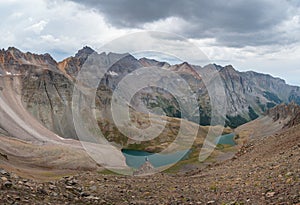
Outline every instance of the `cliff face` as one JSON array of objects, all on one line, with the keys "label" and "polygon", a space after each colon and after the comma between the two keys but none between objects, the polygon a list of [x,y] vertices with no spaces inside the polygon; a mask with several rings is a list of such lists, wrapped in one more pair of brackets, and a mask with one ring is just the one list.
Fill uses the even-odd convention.
[{"label": "cliff face", "polygon": [[239,72],[235,70],[230,66],[228,66],[220,70],[220,74],[224,80],[225,84],[227,99],[227,104],[230,106],[228,111],[229,115],[241,115],[241,117],[248,119],[255,119],[255,116],[262,114],[269,109],[279,104],[284,103],[289,103],[296,99],[300,94],[299,87],[287,85],[284,80],[267,75],[254,72]]},{"label": "cliff face", "polygon": [[[226,121],[229,126],[235,127],[250,120],[252,120],[263,114],[267,110],[281,103],[289,103],[293,101],[300,104],[299,95],[300,97],[300,87],[287,85],[284,80],[272,77],[272,76],[251,71],[245,72],[240,72],[236,70],[230,65],[224,67],[217,65],[213,65],[218,72],[222,80],[220,83],[224,88],[227,105],[227,117]],[[184,78],[198,95],[202,122],[209,124],[210,107],[209,103],[210,101],[206,87],[203,82],[203,76],[197,74],[195,71],[202,71],[209,68],[207,66],[201,67],[184,63],[173,66],[144,58],[140,60],[144,66],[157,66],[177,72],[180,76]]]},{"label": "cliff face", "polygon": [[72,122],[70,115],[71,115],[70,105],[73,86],[71,82],[58,68],[58,64],[49,54],[39,55],[29,53],[23,53],[15,48],[10,48],[6,51],[1,49],[0,56],[1,61],[0,64],[0,69],[2,72],[3,78],[10,78],[14,81],[20,81],[20,93],[19,93],[25,108],[37,119],[49,129],[61,136],[68,138],[74,137],[74,132],[69,124]]}]

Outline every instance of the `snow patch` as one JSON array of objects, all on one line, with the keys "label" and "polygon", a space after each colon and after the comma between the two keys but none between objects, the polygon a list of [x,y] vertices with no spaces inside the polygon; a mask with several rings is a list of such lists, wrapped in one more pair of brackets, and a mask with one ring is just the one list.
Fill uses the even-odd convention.
[{"label": "snow patch", "polygon": [[63,141],[72,141],[72,139],[63,138],[56,134],[54,135],[59,139]]},{"label": "snow patch", "polygon": [[23,74],[13,74],[12,72],[6,71],[6,74],[4,75],[9,76],[19,76]]},{"label": "snow patch", "polygon": [[117,73],[113,71],[108,71],[108,75],[114,76],[118,76],[118,73]]}]

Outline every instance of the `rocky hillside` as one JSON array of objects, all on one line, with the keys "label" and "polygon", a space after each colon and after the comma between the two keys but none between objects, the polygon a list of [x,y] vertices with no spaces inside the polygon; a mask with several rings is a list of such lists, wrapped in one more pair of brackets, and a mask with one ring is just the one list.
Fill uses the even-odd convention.
[{"label": "rocky hillside", "polygon": [[240,137],[237,139],[240,145],[244,143],[250,139],[260,139],[283,131],[299,124],[300,114],[299,116],[300,110],[300,106],[293,102],[288,104],[283,103],[272,108],[265,112],[264,116],[252,121],[242,125],[235,129],[235,133]]},{"label": "rocky hillside", "polygon": [[20,176],[0,168],[0,204],[34,204],[41,201],[48,204],[275,204],[293,204],[298,205],[300,201],[300,174],[300,165],[299,161],[300,149],[300,129],[299,125],[265,137],[260,137],[251,140],[245,144],[233,159],[201,169],[194,170],[186,173],[171,174],[161,173],[149,176],[143,176],[139,177],[114,175],[110,173],[88,172],[82,172],[63,177],[51,178],[40,180]]},{"label": "rocky hillside", "polygon": [[300,124],[300,106],[293,102],[294,103],[286,104],[281,104],[267,111],[266,114],[272,117],[274,121],[282,120],[287,121],[284,127],[292,127],[297,125]]},{"label": "rocky hillside", "polygon": [[300,112],[297,112],[292,119],[288,122],[286,126],[288,127],[292,127],[297,125],[300,124]]}]

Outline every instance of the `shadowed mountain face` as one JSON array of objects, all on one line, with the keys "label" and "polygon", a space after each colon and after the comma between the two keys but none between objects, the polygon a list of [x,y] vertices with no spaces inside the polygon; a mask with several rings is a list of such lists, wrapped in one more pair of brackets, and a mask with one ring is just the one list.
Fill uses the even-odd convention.
[{"label": "shadowed mountain face", "polygon": [[[195,112],[188,116],[188,120],[205,125],[210,124],[210,116],[211,112],[209,95],[203,80],[203,76],[198,74],[197,71],[204,71],[214,65],[203,67],[192,65],[186,62],[176,65],[171,65],[167,63],[144,58],[138,60],[129,54],[124,54],[104,53],[98,54],[89,47],[83,47],[74,57],[70,57],[58,63],[48,54],[40,55],[33,54],[28,52],[24,53],[15,48],[0,51],[0,79],[8,78],[17,79],[20,83],[20,94],[23,105],[34,117],[50,130],[65,138],[77,138],[73,123],[72,113],[71,109],[74,84],[76,77],[85,64],[90,55],[96,55],[101,61],[103,65],[111,65],[108,71],[104,75],[98,87],[96,94],[95,104],[96,108],[99,112],[99,124],[106,129],[110,131],[109,125],[103,125],[107,122],[113,124],[110,111],[111,97],[119,82],[126,76],[143,67],[149,67],[154,66],[177,74],[188,83],[195,95],[199,105],[200,119],[200,123],[197,119],[198,114]],[[219,84],[224,87],[227,106],[226,124],[232,127],[235,127],[252,119],[256,118],[270,108],[281,103],[288,103],[292,101],[300,103],[300,87],[287,85],[284,80],[267,75],[253,72],[240,72],[236,70],[231,66],[215,66],[222,80]],[[134,112],[139,113],[143,112],[141,104],[150,109],[157,107],[161,107],[168,117],[181,117],[182,112],[178,104],[172,95],[166,90],[151,86],[140,90],[133,98],[130,103]],[[162,80],[167,79],[169,76],[162,76]],[[0,127],[6,130],[1,121]],[[176,82],[179,79],[171,79]],[[0,88],[0,91],[6,88]]]}]

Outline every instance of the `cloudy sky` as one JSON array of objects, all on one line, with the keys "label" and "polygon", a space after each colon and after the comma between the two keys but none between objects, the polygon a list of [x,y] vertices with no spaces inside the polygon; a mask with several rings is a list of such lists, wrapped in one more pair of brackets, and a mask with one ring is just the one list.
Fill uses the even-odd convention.
[{"label": "cloudy sky", "polygon": [[[29,51],[39,53],[50,53],[58,61],[68,56],[75,54],[77,50],[86,45],[90,46],[100,52],[102,47],[113,40],[128,35],[134,36],[135,32],[146,31],[153,31],[166,32],[171,35],[157,35],[156,38],[161,38],[158,52],[166,48],[180,51],[184,39],[196,46],[213,62],[223,65],[232,64],[237,70],[253,70],[271,74],[285,79],[288,83],[300,85],[300,0],[233,0],[229,1],[209,0],[191,0],[187,1],[177,0],[83,0],[0,0],[0,11],[1,23],[0,30],[0,47],[5,49],[10,46],[14,46],[24,51]],[[126,50],[131,51],[135,43],[126,44],[122,42],[119,46]],[[136,44],[155,42],[148,39],[139,39]],[[189,54],[186,60],[194,62],[196,57]]]}]

